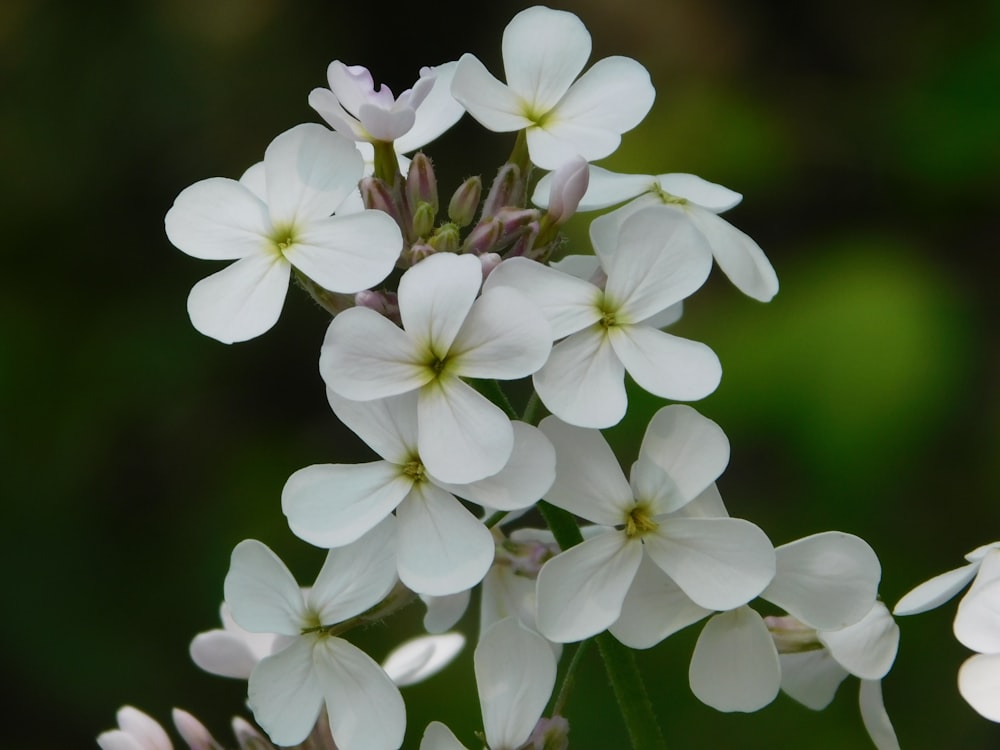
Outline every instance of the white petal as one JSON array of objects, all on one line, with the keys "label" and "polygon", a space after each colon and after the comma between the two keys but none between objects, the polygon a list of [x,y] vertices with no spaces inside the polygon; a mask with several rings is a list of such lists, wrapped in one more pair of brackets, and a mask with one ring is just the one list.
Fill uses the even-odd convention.
[{"label": "white petal", "polygon": [[767,628],[759,614],[751,608],[743,606],[731,611],[722,613],[710,619],[699,636],[689,668],[689,682],[694,695],[705,704],[724,712],[754,712],[770,704],[777,695],[780,685],[780,667],[777,652]]},{"label": "white petal", "polygon": [[514,618],[508,618],[493,625],[482,635],[474,655],[475,673],[482,708],[483,724],[487,742],[491,748],[518,748],[528,739],[550,697],[556,679],[556,659],[548,643],[541,636],[525,627]]},{"label": "white petal", "polygon": [[553,339],[559,339],[583,329],[600,319],[599,305],[602,297],[601,291],[591,283],[525,258],[512,258],[502,262],[489,276],[485,285],[486,290],[504,286],[516,289],[527,297],[542,313],[551,324]]},{"label": "white petal", "polygon": [[781,672],[781,688],[793,699],[813,710],[822,710],[832,702],[840,685],[849,673],[835,660],[827,649],[821,648],[813,650],[795,653],[780,654]]},{"label": "white petal", "polygon": [[540,116],[552,109],[564,96],[590,56],[591,46],[590,34],[578,17],[572,13],[537,6],[518,12],[504,30],[502,46],[505,73],[508,86],[524,100],[533,115]]},{"label": "white petal", "polygon": [[358,400],[368,400],[396,395],[417,389],[433,377],[433,372],[421,362],[416,346],[409,336],[380,314],[368,308],[355,307],[338,314],[330,324],[320,354],[320,372],[328,388],[343,397]]},{"label": "white petal", "polygon": [[396,685],[402,687],[418,683],[438,673],[454,660],[465,644],[465,638],[461,633],[453,632],[439,635],[426,635],[413,638],[399,645],[390,652],[383,662],[382,666],[385,672]]},{"label": "white petal", "polygon": [[482,284],[482,267],[478,258],[472,255],[459,256],[449,253],[440,253],[429,257],[407,270],[400,281],[398,295],[401,319],[406,332],[424,347],[430,347],[437,356],[441,357],[447,354],[470,310]]},{"label": "white petal", "polygon": [[160,724],[143,712],[130,706],[124,706],[117,712],[116,717],[120,729],[138,741],[143,750],[172,750],[172,745],[167,734]]},{"label": "white petal", "polygon": [[620,617],[609,629],[618,640],[631,648],[646,649],[656,645],[672,634],[709,615],[713,611],[698,606],[661,570],[644,555],[643,560],[624,600]]},{"label": "white petal", "polygon": [[367,210],[357,213],[314,221],[295,235],[295,241],[285,252],[285,256],[292,264],[325,289],[336,292],[353,293],[375,287],[392,271],[402,248],[402,236],[394,220],[382,211]]},{"label": "white petal", "polygon": [[513,432],[510,421],[504,412],[460,379],[452,377],[441,377],[418,392],[418,418],[420,426],[418,441],[420,458],[428,470],[434,477],[446,482],[461,484],[473,482],[499,472],[510,458],[513,447]]},{"label": "white petal", "polygon": [[302,743],[312,730],[322,708],[323,698],[313,670],[313,649],[316,642],[315,637],[299,637],[283,650],[264,659],[258,664],[250,678],[248,686],[248,702],[256,721],[276,745],[289,746]]},{"label": "white petal", "polygon": [[776,548],[777,566],[775,578],[762,596],[809,626],[821,630],[839,629],[858,621],[868,613],[875,602],[881,569],[877,556],[868,544],[857,536],[840,532],[827,532],[813,535]]},{"label": "white petal", "polygon": [[296,126],[276,137],[267,148],[264,159],[269,212],[274,226],[302,227],[313,220],[331,215],[357,185],[363,173],[363,161],[352,141],[319,125],[310,123]]},{"label": "white petal", "polygon": [[710,211],[694,206],[688,206],[688,213],[693,223],[704,236],[720,268],[735,286],[746,295],[763,302],[770,301],[778,291],[779,285],[776,272],[759,245],[750,237]]},{"label": "white petal", "polygon": [[885,605],[877,601],[869,613],[859,622],[842,629],[833,631],[819,631],[818,639],[828,648],[835,659],[852,674],[863,679],[881,679],[890,669],[895,658],[899,640],[899,629]]},{"label": "white petal", "polygon": [[241,679],[248,679],[259,658],[242,638],[233,633],[217,629],[197,634],[190,644],[189,653],[193,661],[200,669],[216,675]]},{"label": "white petal", "polygon": [[523,99],[510,88],[495,78],[477,58],[470,54],[464,54],[460,60],[451,86],[451,94],[483,127],[495,132],[510,132],[528,127],[533,123],[525,115]]},{"label": "white petal", "polygon": [[598,154],[608,155],[620,145],[621,136],[613,132],[564,119],[557,119],[540,126],[531,127],[525,131],[529,155],[532,162],[543,169],[554,170],[586,155],[593,159],[601,158]]},{"label": "white petal", "polygon": [[266,204],[266,178],[263,160],[246,169],[238,181],[252,192],[261,202]]},{"label": "white petal", "polygon": [[301,539],[317,546],[326,548],[339,547],[354,541],[373,528],[394,510],[411,489],[414,480],[402,473],[400,467],[387,461],[380,461],[363,464],[332,464],[314,465],[297,471],[290,476],[282,490],[281,505],[292,532]]},{"label": "white petal", "polygon": [[[622,226],[628,218],[644,208],[655,207],[662,209],[665,205],[659,196],[651,193],[644,193],[625,205],[598,217],[591,222],[589,233],[594,252],[601,260],[602,267],[606,269],[610,268],[619,244],[619,236]],[[683,212],[678,207],[665,206],[679,214]]]},{"label": "white petal", "polygon": [[361,650],[341,638],[326,638],[318,644],[315,661],[316,681],[325,697],[332,736],[339,750],[394,750],[402,744],[405,727],[405,708],[399,691],[379,665]]},{"label": "white petal", "polygon": [[299,586],[283,562],[264,544],[255,540],[244,540],[234,548],[224,584],[225,600],[235,621],[242,627],[252,632],[278,633],[288,635],[299,635],[304,617],[304,604]]},{"label": "white petal", "polygon": [[433,141],[458,121],[464,113],[464,107],[451,95],[451,87],[458,65],[456,60],[428,69],[427,75],[434,75],[434,82],[431,90],[416,109],[416,117],[413,125],[408,132],[395,140],[394,145],[397,153],[409,153]]},{"label": "white petal", "polygon": [[327,388],[327,397],[333,411],[341,421],[379,455],[392,463],[402,465],[413,459],[417,449],[417,393],[410,393],[369,401],[355,401],[341,397]]},{"label": "white petal", "polygon": [[609,339],[617,357],[638,385],[648,392],[663,398],[687,401],[700,399],[712,393],[717,387],[721,379],[721,365],[716,354],[705,344],[678,337],[643,325],[615,326],[609,330]]},{"label": "white petal", "polygon": [[314,88],[308,96],[308,103],[333,129],[346,137],[356,141],[367,139],[369,135],[359,121],[342,106],[337,96],[331,90],[322,88]]},{"label": "white petal", "polygon": [[953,570],[938,575],[922,583],[906,594],[896,605],[893,612],[896,616],[919,614],[934,609],[952,598],[967,585],[975,576],[979,568],[979,562],[975,562]]},{"label": "white petal", "polygon": [[540,423],[540,428],[553,444],[556,454],[556,481],[547,494],[547,500],[557,506],[595,523],[611,527],[623,523],[624,515],[634,504],[635,498],[612,450],[599,431],[572,426],[552,417],[547,417]]},{"label": "white petal", "polygon": [[181,737],[191,750],[222,750],[222,746],[217,743],[203,724],[191,714],[175,707],[172,711],[172,717],[174,725]]},{"label": "white petal", "polygon": [[448,727],[438,721],[433,721],[427,726],[421,740],[419,750],[468,750],[457,739]]},{"label": "white petal", "polygon": [[992,722],[1000,722],[1000,654],[977,654],[966,660],[959,670],[958,679],[959,692],[975,711]]},{"label": "white petal", "polygon": [[1000,653],[1000,579],[993,579],[989,584],[975,587],[963,598],[958,607],[954,622],[954,633],[959,642],[972,650],[983,653]]},{"label": "white petal", "polygon": [[661,189],[671,195],[685,199],[714,213],[721,213],[737,205],[743,199],[741,194],[692,174],[680,173],[671,173],[657,176],[655,180]]},{"label": "white petal", "polygon": [[210,178],[193,184],[180,193],[165,218],[165,229],[170,242],[187,254],[201,259],[218,260],[238,259],[268,247],[271,228],[266,206],[249,188],[234,180],[223,178]]},{"label": "white petal", "polygon": [[859,705],[863,723],[877,750],[901,750],[893,727],[886,711],[882,695],[882,686],[880,680],[861,680],[859,695]]},{"label": "white petal", "polygon": [[627,539],[623,532],[608,532],[568,549],[545,563],[538,576],[538,624],[540,632],[551,640],[562,643],[582,640],[605,630],[619,618],[624,598],[641,562],[642,546]]},{"label": "white petal", "polygon": [[428,633],[435,634],[442,633],[457,624],[467,610],[470,600],[471,590],[465,590],[454,594],[442,596],[430,596],[424,595],[420,597],[426,606],[427,610],[423,619],[423,626]]},{"label": "white petal", "polygon": [[742,605],[757,596],[772,580],[775,568],[774,551],[766,535],[755,525],[742,519],[720,518],[675,518],[664,519],[657,531],[643,536],[644,548],[655,563],[676,582],[694,602],[709,609],[726,610]]},{"label": "white petal", "polygon": [[1000,578],[1000,550],[993,549],[981,558],[979,570],[969,590],[969,594],[975,593],[978,588],[988,585]]},{"label": "white petal", "polygon": [[721,518],[730,517],[716,485],[712,484],[694,499],[673,514],[673,516],[695,518]]},{"label": "white petal", "polygon": [[497,473],[484,479],[464,485],[443,485],[447,490],[482,506],[498,510],[510,511],[527,507],[543,497],[550,488],[555,479],[556,454],[548,438],[538,429],[521,422],[512,422],[514,441],[511,457],[506,465]]},{"label": "white petal", "polygon": [[679,404],[664,407],[657,411],[647,427],[640,450],[640,457],[646,457],[665,470],[677,488],[681,505],[691,501],[713,484],[726,468],[730,455],[730,445],[727,437],[717,423],[703,416],[691,407]]},{"label": "white petal", "polygon": [[396,137],[408,131],[412,126],[415,120],[415,112],[409,107],[386,109],[376,104],[364,103],[359,107],[359,118],[363,126],[373,140],[384,141],[394,141]]},{"label": "white petal", "polygon": [[[618,174],[597,166],[591,165],[588,188],[578,207],[578,211],[588,211],[606,208],[638,196],[651,190],[655,185],[655,178],[649,175]],[[545,178],[540,182],[535,194],[537,196]]]},{"label": "white petal", "polygon": [[630,474],[630,482],[635,499],[646,504],[649,515],[660,515],[672,512],[686,504],[688,498],[682,496],[673,480],[665,470],[647,457],[640,455],[639,459],[633,463]]},{"label": "white petal", "polygon": [[327,625],[344,621],[372,607],[388,595],[396,583],[395,543],[396,539],[395,519],[390,515],[355,542],[329,551],[314,584],[307,593],[310,608],[316,612],[322,624]]},{"label": "white petal", "polygon": [[97,738],[97,743],[101,750],[147,750],[138,741],[126,733],[120,730],[112,730],[101,733]]},{"label": "white petal", "polygon": [[513,617],[532,629],[537,629],[536,580],[515,572],[508,565],[493,565],[483,580],[481,588],[480,619],[480,635],[492,625],[506,618]]},{"label": "white petal", "polygon": [[397,510],[399,533],[396,553],[399,575],[404,584],[415,592],[435,596],[453,594],[470,588],[482,580],[493,561],[495,551],[493,539],[488,529],[455,498],[445,491],[428,483],[415,486],[414,491]]},{"label": "white petal", "polygon": [[604,428],[617,424],[626,413],[627,397],[624,384],[624,368],[603,328],[597,324],[570,336],[554,346],[547,362],[533,377],[533,383],[541,400],[550,411],[564,421],[581,427]]},{"label": "white petal", "polygon": [[232,343],[251,339],[269,330],[278,320],[287,293],[290,265],[279,254],[257,253],[243,258],[197,283],[192,289],[187,300],[187,309],[193,325],[199,332],[225,343]]}]

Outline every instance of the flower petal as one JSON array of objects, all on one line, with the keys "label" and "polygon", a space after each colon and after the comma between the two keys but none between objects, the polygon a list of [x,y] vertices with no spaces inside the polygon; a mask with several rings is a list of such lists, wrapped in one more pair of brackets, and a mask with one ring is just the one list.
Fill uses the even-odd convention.
[{"label": "flower petal", "polygon": [[496,79],[476,57],[470,54],[465,54],[460,58],[451,87],[451,94],[482,126],[494,132],[508,132],[523,129],[532,126],[532,121],[525,116],[523,99],[509,87]]},{"label": "flower petal", "polygon": [[465,644],[465,636],[457,631],[443,634],[418,636],[402,643],[393,649],[384,660],[382,666],[385,672],[397,686],[402,687],[418,683],[438,673],[454,660]]},{"label": "flower petal", "polygon": [[442,723],[437,721],[432,721],[426,728],[421,740],[419,750],[468,750],[455,737],[449,728]]},{"label": "flower petal", "polygon": [[190,644],[189,653],[194,663],[201,669],[212,674],[246,680],[260,659],[251,649],[245,640],[233,633],[219,629],[198,633]]},{"label": "flower petal", "polygon": [[958,607],[954,621],[954,632],[958,641],[971,650],[983,653],[1000,653],[1000,579],[994,579],[986,585],[974,587],[961,601]]},{"label": "flower petal", "polygon": [[896,605],[893,612],[896,616],[919,614],[935,608],[946,602],[959,593],[976,575],[979,569],[980,563],[975,562],[938,575],[920,584],[905,595]]},{"label": "flower petal", "polygon": [[859,622],[838,630],[818,632],[818,638],[830,651],[834,658],[852,674],[863,679],[881,679],[890,670],[895,658],[899,641],[899,629],[885,605],[881,602],[876,602],[869,613]]},{"label": "flower petal", "polygon": [[442,596],[429,596],[425,595],[420,597],[427,609],[423,621],[424,628],[428,633],[435,634],[442,633],[457,624],[467,610],[470,600],[471,590],[465,590],[454,594]]},{"label": "flower petal", "polygon": [[688,213],[694,225],[704,236],[720,268],[735,286],[746,295],[763,302],[770,301],[778,291],[779,283],[775,270],[758,244],[750,237],[710,211],[696,206],[688,206]]},{"label": "flower petal", "polygon": [[382,458],[396,465],[405,464],[413,458],[417,449],[417,395],[413,392],[381,399],[366,401],[355,401],[341,397],[331,390],[327,389],[328,400],[335,415]]},{"label": "flower petal", "polygon": [[822,710],[832,702],[840,685],[849,673],[835,660],[826,648],[795,653],[780,654],[781,672],[781,689],[793,699],[813,710]]},{"label": "flower petal", "polygon": [[395,140],[394,145],[397,153],[408,153],[422,147],[436,139],[458,121],[465,112],[464,107],[452,96],[451,87],[458,65],[457,60],[420,71],[422,76],[433,75],[434,81],[430,91],[416,109],[414,125],[406,133]]},{"label": "flower petal", "polygon": [[1000,654],[977,654],[966,660],[959,669],[958,680],[959,692],[974,710],[992,722],[1000,722]]},{"label": "flower petal", "polygon": [[670,195],[682,198],[714,213],[721,213],[737,205],[743,199],[741,194],[692,174],[680,173],[672,173],[656,176],[655,181],[659,188]]},{"label": "flower petal", "polygon": [[678,337],[643,325],[611,327],[608,337],[616,356],[638,385],[648,392],[663,398],[687,401],[700,399],[714,392],[721,379],[721,365],[716,354],[705,344]]},{"label": "flower petal", "polygon": [[142,711],[130,706],[124,706],[117,712],[116,717],[120,729],[138,741],[143,750],[172,750],[172,744],[167,734],[160,724]]},{"label": "flower petal", "polygon": [[187,254],[196,258],[212,260],[230,260],[261,252],[270,245],[271,226],[266,205],[246,186],[234,180],[223,178],[211,178],[194,183],[180,193],[165,218],[165,230],[170,242]]},{"label": "flower petal", "polygon": [[243,540],[232,551],[230,566],[224,582],[225,599],[234,620],[242,627],[251,632],[277,633],[287,635],[299,635],[304,618],[304,604],[299,586],[283,562],[264,544],[256,540]]},{"label": "flower petal", "polygon": [[248,702],[256,721],[276,745],[287,746],[297,745],[305,740],[313,729],[323,704],[323,696],[317,683],[313,668],[313,648],[317,645],[316,637],[298,637],[284,649],[262,660],[251,674],[248,685]]},{"label": "flower petal", "polygon": [[859,705],[863,723],[877,750],[900,750],[900,746],[893,727],[886,711],[883,698],[881,680],[861,680],[859,695]]},{"label": "flower petal", "polygon": [[398,291],[399,308],[404,329],[422,347],[431,349],[436,356],[443,357],[448,353],[473,304],[482,283],[482,264],[476,256],[441,253],[429,257],[407,270],[400,281]]}]

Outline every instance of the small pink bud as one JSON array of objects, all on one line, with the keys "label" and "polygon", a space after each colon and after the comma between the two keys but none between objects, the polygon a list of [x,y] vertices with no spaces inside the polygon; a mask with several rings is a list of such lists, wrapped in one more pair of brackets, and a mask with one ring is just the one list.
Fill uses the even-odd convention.
[{"label": "small pink bud", "polygon": [[502,259],[499,254],[490,252],[482,255],[480,257],[483,275],[483,280],[484,282],[489,275],[500,263]]},{"label": "small pink bud", "polygon": [[525,188],[519,167],[511,162],[502,166],[493,182],[483,205],[482,212],[483,217],[493,217],[504,207],[519,207],[524,205]]},{"label": "small pink bud", "polygon": [[540,718],[525,745],[525,750],[567,750],[569,746],[568,736],[569,724],[565,717],[557,715],[551,718]]},{"label": "small pink bud", "polygon": [[223,750],[215,740],[201,722],[189,713],[180,709],[174,708],[172,714],[174,724],[179,734],[191,750]]},{"label": "small pink bud", "polygon": [[449,219],[460,227],[468,226],[474,219],[482,193],[482,181],[480,177],[474,176],[464,181],[456,191],[449,202],[448,213]]},{"label": "small pink bud", "polygon": [[406,194],[408,203],[414,211],[419,204],[428,204],[432,211],[432,218],[436,217],[439,207],[436,177],[431,160],[422,152],[418,152],[411,161],[406,180]]},{"label": "small pink bud", "polygon": [[480,255],[492,251],[498,244],[502,234],[503,226],[501,221],[492,217],[481,220],[468,236],[463,245],[463,251]]},{"label": "small pink bud", "polygon": [[564,223],[575,213],[589,185],[589,166],[586,160],[580,157],[576,157],[561,166],[553,172],[550,194],[548,213],[549,219],[556,225]]}]

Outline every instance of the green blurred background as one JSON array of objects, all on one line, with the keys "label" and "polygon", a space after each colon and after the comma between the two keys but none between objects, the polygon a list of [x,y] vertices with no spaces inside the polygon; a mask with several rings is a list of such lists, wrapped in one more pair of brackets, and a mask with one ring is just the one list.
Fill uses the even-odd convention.
[{"label": "green blurred background", "polygon": [[[10,229],[0,296],[0,448],[4,469],[4,615],[0,620],[2,699],[8,717],[0,746],[18,749],[88,748],[126,702],[168,721],[171,705],[191,710],[228,743],[228,717],[241,712],[244,685],[200,673],[186,658],[187,643],[196,632],[215,626],[230,549],[243,538],[258,537],[276,549],[305,583],[313,577],[323,554],[292,538],[279,511],[280,489],[290,472],[316,462],[366,460],[367,450],[341,432],[326,404],[316,362],[326,321],[303,294],[292,294],[279,325],[263,338],[228,348],[192,330],[183,303],[191,284],[221,266],[188,258],[167,243],[161,219],[178,191],[202,177],[239,175],[280,131],[317,118],[305,101],[332,59],[367,65],[396,92],[412,84],[420,67],[474,52],[498,73],[501,31],[518,3],[345,4],[310,0],[156,0],[89,3],[4,0],[0,4],[0,140],[3,224]],[[857,533],[873,544],[883,563],[882,597],[890,604],[924,578],[959,565],[964,552],[1000,537],[1000,437],[996,204],[1000,168],[1000,3],[972,0],[951,6],[925,1],[588,0],[558,5],[579,15],[594,34],[594,57],[629,54],[649,68],[659,96],[652,112],[604,165],[622,172],[695,172],[747,196],[727,217],[763,245],[778,271],[783,291],[766,307],[741,296],[718,272],[689,304],[680,332],[711,344],[724,363],[723,385],[698,407],[724,427],[733,442],[733,461],[719,484],[732,512],[759,523],[776,544],[829,528]],[[783,697],[756,715],[718,715],[692,698],[685,675],[697,626],[640,655],[672,748],[866,748],[852,679],[827,711],[816,714]],[[886,702],[904,748],[1000,747],[1000,728],[978,717],[956,694],[955,672],[967,653],[951,636],[952,606],[903,621],[900,657],[885,684]],[[446,720],[471,744],[478,714],[468,653],[434,682],[407,690],[411,748],[430,719]],[[444,190],[473,172],[490,176],[510,147],[510,138],[480,132],[468,118],[431,148]],[[595,651],[569,708],[574,748],[625,747]],[[418,607],[357,637],[377,658],[420,625]],[[635,397],[628,420],[610,433],[628,462],[655,401]],[[575,221],[569,232],[584,247],[587,225]]]}]

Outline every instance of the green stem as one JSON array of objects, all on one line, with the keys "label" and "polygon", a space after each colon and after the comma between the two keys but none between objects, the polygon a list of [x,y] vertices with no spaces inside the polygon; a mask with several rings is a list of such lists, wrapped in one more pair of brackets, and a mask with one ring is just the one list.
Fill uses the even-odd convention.
[{"label": "green stem", "polygon": [[532,390],[523,414],[520,420],[535,427],[541,420],[544,409],[536,391]]},{"label": "green stem", "polygon": [[582,661],[582,657],[591,642],[590,638],[579,643],[573,655],[563,679],[562,686],[550,713],[549,716],[553,716],[562,715],[569,696],[570,691],[573,685],[576,674]]},{"label": "green stem", "polygon": [[666,744],[635,659],[634,651],[623,645],[609,633],[605,631],[595,638],[614,692],[634,750],[665,750]]},{"label": "green stem", "polygon": [[518,420],[518,415],[506,394],[502,389],[498,381],[494,380],[475,380],[474,385],[478,391],[484,395],[494,404],[503,410],[508,417],[513,420]]},{"label": "green stem", "polygon": [[395,189],[400,185],[402,178],[399,169],[398,160],[393,143],[389,141],[373,141],[374,153],[374,176],[384,181],[391,189]]},{"label": "green stem", "polygon": [[484,526],[489,529],[490,529],[499,524],[509,513],[508,511],[497,511],[487,518],[484,522]]},{"label": "green stem", "polygon": [[526,182],[531,168],[531,163],[527,143],[525,129],[518,132],[511,154],[508,159],[508,163],[513,163],[520,169],[521,179]]}]

